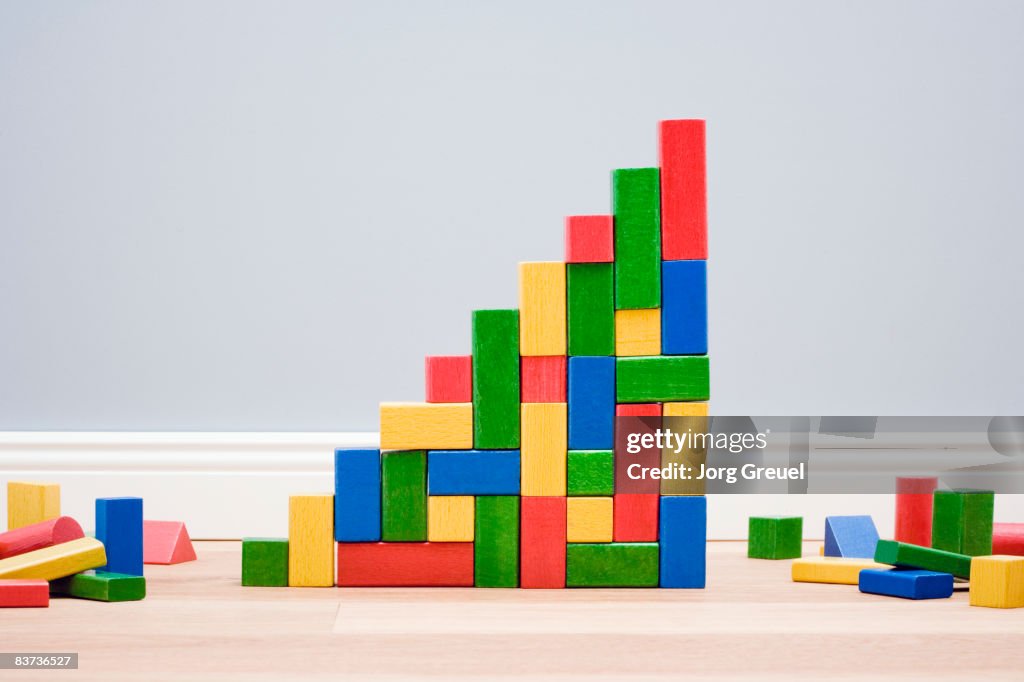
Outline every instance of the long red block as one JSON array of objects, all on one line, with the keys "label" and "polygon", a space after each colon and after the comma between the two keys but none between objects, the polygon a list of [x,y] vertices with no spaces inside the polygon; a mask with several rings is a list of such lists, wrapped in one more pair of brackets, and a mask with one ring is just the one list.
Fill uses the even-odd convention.
[{"label": "long red block", "polygon": [[566,403],[566,356],[522,356],[521,361],[521,403]]},{"label": "long red block", "polygon": [[896,503],[894,540],[900,542],[928,547],[931,547],[933,493],[937,486],[937,477],[897,477],[896,482]]},{"label": "long red block", "polygon": [[425,361],[425,369],[426,403],[465,403],[472,402],[472,356],[426,356]]},{"label": "long red block", "polygon": [[77,521],[70,517],[63,516],[19,528],[0,534],[0,559],[3,559],[69,541],[84,537],[84,533]]},{"label": "long red block", "polygon": [[472,587],[474,583],[474,543],[464,542],[438,542],[432,543],[398,542],[376,543],[337,543],[337,586],[376,586],[407,587],[432,586],[463,586]]},{"label": "long red block", "polygon": [[179,521],[166,521],[144,520],[143,525],[143,558],[144,564],[170,565],[196,560],[196,555],[184,523]]},{"label": "long red block", "polygon": [[[660,481],[652,478],[634,479],[629,476],[631,466],[635,464],[642,468],[658,468],[661,464],[661,449],[657,447],[644,448],[638,453],[628,453],[628,438],[631,433],[641,434],[652,433],[661,425],[662,406],[658,403],[649,404],[616,404],[615,436],[614,447],[615,492],[630,494],[656,494],[660,492]],[[635,419],[638,417],[647,417],[643,420]]]},{"label": "long red block", "polygon": [[528,497],[521,497],[520,562],[520,585],[524,588],[564,588],[566,576],[566,541],[567,503],[565,497]]},{"label": "long red block", "polygon": [[662,260],[684,260],[707,259],[706,161],[705,156],[705,120],[671,120],[660,122],[661,207],[662,251]]},{"label": "long red block", "polygon": [[49,607],[49,581],[38,579],[0,579],[0,607]]},{"label": "long red block", "polygon": [[614,238],[613,217],[609,215],[588,215],[586,216],[570,216],[566,218],[565,227],[565,259],[567,263],[598,263],[614,261]]},{"label": "long red block", "polygon": [[995,555],[1007,555],[1024,556],[1024,523],[993,523],[993,548],[992,553]]},{"label": "long red block", "polygon": [[614,494],[613,521],[613,542],[658,542],[658,526],[659,494]]}]

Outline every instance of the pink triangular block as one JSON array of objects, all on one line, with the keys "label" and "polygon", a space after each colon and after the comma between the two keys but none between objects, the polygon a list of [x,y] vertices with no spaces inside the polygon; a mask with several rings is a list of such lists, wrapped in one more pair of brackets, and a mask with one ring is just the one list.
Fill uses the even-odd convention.
[{"label": "pink triangular block", "polygon": [[196,560],[196,555],[184,523],[177,521],[158,521],[144,520],[144,549],[143,556],[145,564],[176,564]]}]

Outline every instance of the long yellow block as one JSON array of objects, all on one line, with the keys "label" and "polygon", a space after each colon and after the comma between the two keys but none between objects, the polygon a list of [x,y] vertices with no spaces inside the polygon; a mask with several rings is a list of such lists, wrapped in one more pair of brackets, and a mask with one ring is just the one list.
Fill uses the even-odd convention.
[{"label": "long yellow block", "polygon": [[520,286],[520,355],[525,356],[551,356],[566,355],[566,285],[565,264],[561,262],[525,262],[519,264]]},{"label": "long yellow block", "polygon": [[[663,404],[662,409],[663,417],[673,417],[673,421],[663,421],[663,428],[669,428],[678,433],[684,433],[688,431],[695,433],[707,433],[708,404],[704,402],[672,402]],[[686,448],[676,451],[676,445],[670,443],[662,450],[661,463],[663,468],[676,464],[681,466],[690,467],[689,471],[699,471],[701,465],[706,463],[707,448]],[[704,495],[706,491],[705,479],[664,478],[660,482],[660,494],[665,495]]]},{"label": "long yellow block", "polygon": [[660,309],[631,309],[615,311],[616,356],[655,356],[661,354],[661,332]]},{"label": "long yellow block", "polygon": [[380,403],[380,428],[381,450],[471,449],[473,445],[473,408],[471,403]]},{"label": "long yellow block", "polygon": [[568,497],[567,502],[567,516],[566,541],[570,543],[594,543],[613,542],[613,497]]},{"label": "long yellow block", "polygon": [[107,563],[104,546],[100,541],[89,536],[29,552],[0,560],[0,579],[34,579],[53,580],[103,566]]},{"label": "long yellow block", "polygon": [[289,500],[288,586],[320,587],[334,585],[334,531],[333,526],[334,500],[332,495],[292,495]]},{"label": "long yellow block", "polygon": [[1024,608],[1024,556],[993,555],[972,557],[970,572],[969,602],[971,606],[977,606],[997,608]]},{"label": "long yellow block", "polygon": [[8,531],[55,518],[60,517],[60,489],[57,483],[49,483],[9,481],[7,486],[8,522]]},{"label": "long yellow block", "polygon": [[521,409],[521,496],[566,496],[567,438],[567,405],[563,403],[523,403]]},{"label": "long yellow block", "polygon": [[891,566],[882,565],[867,559],[817,556],[819,557],[806,557],[794,559],[792,565],[792,581],[797,582],[826,583],[855,585],[859,584],[859,574],[861,570],[873,568],[891,568]]},{"label": "long yellow block", "polygon": [[429,496],[428,501],[428,542],[473,542],[475,535],[475,498],[471,496]]}]

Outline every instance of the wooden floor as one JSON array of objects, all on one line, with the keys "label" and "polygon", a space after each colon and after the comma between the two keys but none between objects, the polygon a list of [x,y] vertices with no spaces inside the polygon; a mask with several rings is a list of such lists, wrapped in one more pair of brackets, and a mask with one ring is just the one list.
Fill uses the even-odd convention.
[{"label": "wooden floor", "polygon": [[[199,560],[182,566],[147,566],[149,596],[142,602],[111,604],[56,598],[49,608],[0,611],[0,650],[8,652],[80,652],[79,671],[0,671],[0,679],[190,680],[388,679],[436,678],[575,679],[596,677],[611,680],[772,678],[821,680],[827,678],[967,678],[1024,679],[1024,610],[969,608],[965,591],[949,600],[915,602],[860,594],[855,587],[795,584],[789,580],[789,563],[745,559],[745,543],[710,543],[707,590],[555,590],[243,588],[239,585],[240,544],[233,542],[196,542]],[[817,554],[817,544],[806,544],[805,554]]]}]

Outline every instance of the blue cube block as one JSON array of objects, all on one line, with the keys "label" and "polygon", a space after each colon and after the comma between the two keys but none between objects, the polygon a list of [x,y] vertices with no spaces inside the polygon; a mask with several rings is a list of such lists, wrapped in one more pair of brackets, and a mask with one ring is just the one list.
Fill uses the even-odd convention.
[{"label": "blue cube block", "polygon": [[863,569],[859,575],[859,588],[861,592],[912,599],[925,599],[948,598],[952,595],[954,582],[952,574],[922,570],[886,569]]},{"label": "blue cube block", "polygon": [[662,496],[660,500],[659,516],[660,570],[660,586],[664,588],[704,588],[706,579],[706,496]]},{"label": "blue cube block", "polygon": [[335,453],[335,478],[334,515],[335,540],[339,542],[372,542],[381,540],[381,470],[379,449],[337,449]]},{"label": "blue cube block", "polygon": [[427,486],[429,495],[518,495],[520,490],[520,450],[453,450],[449,451],[429,451],[427,465]]},{"label": "blue cube block", "polygon": [[879,539],[878,533],[871,517],[866,515],[859,516],[830,516],[825,519],[825,532],[824,555],[832,557],[863,558],[874,559],[875,549]]},{"label": "blue cube block", "polygon": [[707,303],[706,260],[684,260],[680,261],[666,261],[662,263],[662,309],[661,313],[662,335],[662,354],[667,355],[704,355],[708,351],[707,328]]},{"label": "blue cube block", "polygon": [[615,403],[615,357],[577,356],[568,358],[568,384],[567,389],[568,411],[568,449],[573,450],[612,450],[614,445]]},{"label": "blue cube block", "polygon": [[137,576],[143,576],[143,499],[138,497],[118,497],[116,498],[100,498],[95,501],[95,536],[104,546],[108,563],[99,570]]}]

